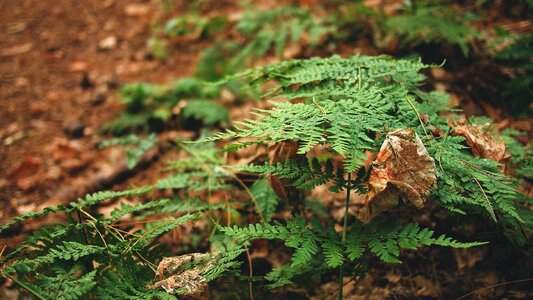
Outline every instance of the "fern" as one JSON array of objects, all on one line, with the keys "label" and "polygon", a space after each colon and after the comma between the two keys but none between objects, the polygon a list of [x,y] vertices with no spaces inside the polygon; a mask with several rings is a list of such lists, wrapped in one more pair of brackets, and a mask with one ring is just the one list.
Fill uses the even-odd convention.
[{"label": "fern", "polygon": [[63,206],[63,205],[46,207],[41,212],[29,212],[14,218],[8,223],[0,226],[0,233],[6,230],[16,224],[30,219],[39,218],[54,213],[64,212],[65,213],[69,213],[87,206],[91,206],[108,199],[126,196],[140,195],[148,192],[152,190],[152,187],[148,186],[135,189],[120,191],[106,191],[88,194],[83,198],[78,199],[78,201],[72,202],[67,206]]},{"label": "fern", "polygon": [[292,185],[298,189],[311,190],[317,186],[325,184],[330,180],[334,179],[333,168],[331,161],[327,162],[323,171],[317,159],[313,158],[310,163],[307,158],[302,158],[300,161],[292,160],[285,162],[276,163],[272,165],[267,163],[263,166],[259,165],[247,165],[236,168],[239,170],[247,172],[264,174],[268,174],[282,178],[292,180]]},{"label": "fern", "polygon": [[[466,248],[486,244],[481,242],[462,243],[444,235],[434,237],[434,232],[428,229],[421,229],[417,223],[410,223],[401,228],[398,223],[387,221],[379,221],[373,222],[367,227],[354,226],[351,231],[345,243],[341,242],[337,233],[330,227],[325,230],[317,220],[312,220],[313,227],[307,226],[302,218],[297,217],[293,220],[286,220],[286,224],[277,223],[273,225],[267,224],[257,224],[242,228],[236,227],[224,227],[220,230],[226,235],[234,238],[240,243],[255,239],[278,239],[284,241],[286,246],[295,249],[291,262],[285,267],[273,270],[266,278],[273,281],[273,287],[278,287],[282,285],[291,283],[292,277],[308,272],[313,272],[309,267],[317,256],[323,256],[326,268],[332,269],[340,266],[347,260],[356,261],[364,254],[366,248],[381,260],[387,263],[401,263],[399,258],[400,249],[413,250],[421,247],[434,245],[458,248]],[[295,269],[290,271],[286,268]]]},{"label": "fern", "polygon": [[139,239],[135,240],[132,245],[132,249],[139,249],[139,250],[149,243],[152,239],[181,225],[189,221],[198,219],[199,214],[187,214],[178,218],[168,218],[161,221],[152,222],[147,224],[146,228],[138,232],[137,235],[140,236]]},{"label": "fern", "polygon": [[229,118],[227,109],[223,106],[216,104],[211,101],[199,100],[188,103],[183,110],[183,117],[187,119],[189,118],[202,121],[206,126],[212,126],[216,124],[225,123],[229,122]]},{"label": "fern", "polygon": [[76,279],[73,275],[78,268],[73,268],[69,271],[59,268],[55,268],[55,276],[37,275],[37,282],[34,288],[42,295],[50,295],[50,299],[58,299],[71,300],[80,299],[85,295],[86,295],[93,289],[96,284],[96,270],[85,274]]},{"label": "fern", "polygon": [[174,296],[170,295],[163,291],[146,289],[145,285],[149,283],[151,279],[149,268],[139,268],[134,262],[129,259],[125,259],[124,261],[121,261],[116,264],[118,270],[111,270],[105,271],[98,281],[97,293],[99,298],[108,300],[117,299],[127,299],[131,300],[152,299],[172,300],[176,299]]},{"label": "fern", "polygon": [[246,65],[249,61],[263,57],[269,50],[273,48],[276,55],[281,56],[287,42],[296,43],[302,38],[303,34],[308,34],[310,47],[314,47],[319,43],[319,39],[328,33],[332,31],[331,25],[326,24],[325,20],[316,18],[309,10],[299,7],[278,7],[270,10],[260,11],[246,11],[241,19],[236,25],[237,30],[249,39],[239,52],[231,59],[231,64],[235,66],[242,65]]},{"label": "fern", "polygon": [[516,190],[517,185],[516,181],[503,175],[498,169],[498,164],[492,161],[475,158],[464,152],[464,148],[460,143],[464,139],[460,137],[447,137],[430,148],[436,153],[443,169],[440,175],[440,182],[441,188],[435,191],[437,198],[446,207],[459,207],[463,205],[467,207],[476,207],[483,208],[496,222],[496,215],[495,210],[500,211],[505,218],[511,218],[523,223],[523,221],[517,211],[515,200],[520,198],[520,193]]},{"label": "fern", "polygon": [[533,178],[533,148],[529,145],[524,146],[514,138],[522,133],[515,130],[507,129],[502,132],[502,136],[505,142],[507,150],[511,156],[510,160],[514,167],[515,165],[514,173],[519,176],[527,178]]},{"label": "fern", "polygon": [[530,104],[532,103],[533,93],[533,64],[530,59],[533,52],[533,35],[524,35],[516,38],[513,43],[500,51],[496,56],[497,60],[504,65],[513,68],[514,73],[513,77],[506,85],[504,93],[504,96],[507,96],[510,102],[510,109],[514,114],[523,116],[531,114]]},{"label": "fern", "polygon": [[126,155],[127,165],[129,169],[130,169],[136,166],[139,160],[144,153],[154,146],[156,142],[156,138],[155,134],[150,134],[146,139],[142,139],[137,136],[132,134],[126,137],[116,138],[106,141],[102,142],[99,146],[100,149],[113,146],[120,145],[126,149]]},{"label": "fern", "polygon": [[[118,118],[112,122],[104,125],[103,129],[114,134],[122,134],[136,130],[141,129],[145,131],[152,131],[163,128],[168,123],[185,123],[191,119],[202,121],[207,126],[211,126],[227,120],[227,108],[213,103],[219,96],[220,88],[210,85],[205,84],[197,78],[182,78],[178,80],[172,80],[165,84],[161,85],[146,83],[131,83],[124,86],[121,90],[122,101],[126,106],[126,112]],[[179,101],[186,99],[185,106],[178,119],[174,116]],[[118,139],[116,143],[120,143]]]},{"label": "fern", "polygon": [[469,51],[469,44],[471,39],[482,37],[481,33],[468,26],[467,23],[477,19],[471,12],[463,13],[459,10],[441,6],[417,7],[413,13],[407,12],[402,15],[390,17],[385,22],[385,31],[392,35],[400,38],[403,46],[409,45],[414,46],[424,43],[431,43],[457,45],[461,50],[463,55],[467,56]]},{"label": "fern", "polygon": [[255,209],[260,210],[259,214],[263,216],[266,222],[269,222],[276,211],[276,206],[280,199],[272,189],[266,179],[259,179],[253,184],[250,190],[253,196],[257,199],[258,203],[258,207]]},{"label": "fern", "polygon": [[[436,114],[443,111],[451,112],[443,106],[447,99],[440,94],[423,92],[417,89],[424,77],[418,71],[430,67],[415,60],[393,60],[387,57],[360,57],[342,58],[335,56],[330,58],[315,58],[307,60],[296,60],[260,67],[243,72],[227,79],[238,78],[249,80],[251,84],[263,85],[275,79],[277,83],[268,94],[287,98],[302,97],[308,100],[302,103],[274,102],[272,110],[261,110],[256,114],[258,118],[236,123],[235,128],[206,139],[207,141],[231,138],[253,138],[263,141],[278,142],[293,140],[299,143],[298,153],[305,154],[317,145],[323,145],[344,157],[344,172],[358,171],[366,158],[366,151],[376,152],[382,140],[389,128],[415,128],[428,145],[430,153],[440,162],[441,173],[439,180],[442,187],[434,192],[443,205],[453,211],[464,212],[465,207],[481,207],[496,221],[496,210],[506,217],[523,222],[517,212],[515,201],[518,197],[517,183],[499,172],[495,162],[475,158],[465,149],[462,138],[430,136],[420,116],[420,111],[430,116],[430,125],[444,132],[450,131],[447,119]],[[271,174],[285,178],[298,178],[295,187],[312,189],[317,185],[332,182],[343,182],[338,176],[334,176],[331,168],[319,166],[310,167],[304,162],[289,161],[271,166],[243,166],[241,170]]]},{"label": "fern", "polygon": [[[530,229],[532,215],[516,202],[532,203],[530,199],[517,191],[518,181],[499,172],[499,163],[486,159],[474,157],[462,137],[448,136],[452,129],[443,113],[454,116],[454,110],[444,107],[448,100],[442,93],[421,91],[424,76],[419,72],[430,67],[417,60],[397,60],[387,57],[335,57],[288,61],[256,68],[228,77],[220,83],[238,79],[257,89],[269,84],[267,95],[296,101],[273,102],[273,109],[256,111],[256,118],[237,123],[234,129],[200,140],[238,139],[225,150],[238,149],[251,145],[269,145],[290,140],[297,143],[299,155],[281,162],[241,166],[238,170],[287,179],[296,190],[310,190],[325,184],[334,192],[346,192],[345,216],[342,232],[338,233],[335,225],[312,217],[309,223],[301,215],[281,221],[271,221],[280,201],[263,176],[250,185],[224,166],[226,160],[212,144],[184,143],[179,147],[191,157],[168,163],[166,170],[169,174],[153,184],[122,191],[105,191],[87,195],[73,202],[22,215],[0,228],[0,232],[20,222],[60,212],[67,216],[66,224],[42,228],[30,235],[24,243],[5,257],[10,263],[1,273],[17,281],[37,296],[42,294],[67,298],[138,299],[171,298],[165,292],[146,288],[154,285],[152,279],[156,264],[166,252],[158,243],[159,237],[177,227],[205,217],[199,224],[211,227],[210,244],[196,243],[195,248],[209,247],[213,251],[201,255],[205,260],[189,263],[204,284],[225,275],[239,278],[240,256],[254,245],[254,239],[279,240],[290,250],[290,260],[264,276],[270,287],[281,287],[311,274],[328,274],[337,268],[341,284],[343,275],[363,272],[364,264],[372,254],[385,263],[401,263],[401,252],[433,245],[460,248],[482,245],[482,242],[463,243],[412,223],[397,220],[392,212],[388,218],[377,217],[367,224],[349,221],[350,196],[354,191],[362,195],[368,188],[367,152],[377,152],[389,131],[398,128],[413,128],[438,166],[438,186],[430,195],[442,206],[459,213],[482,213],[517,233],[523,225]],[[183,80],[173,87],[140,86],[130,96],[131,108],[166,108],[184,95],[213,96],[219,92],[219,86],[206,88],[195,80]],[[148,200],[132,205],[121,203],[108,217],[94,213],[88,206],[96,206],[110,198],[157,195],[156,190],[163,190],[170,199]],[[216,199],[254,199],[255,210],[264,222],[255,224],[253,213],[247,218],[253,223],[243,227],[238,214],[249,205]],[[505,138],[513,153],[523,150],[507,133]],[[521,164],[530,158],[524,154],[513,162]],[[240,225],[221,227],[222,215],[225,222]],[[176,253],[194,250],[180,246]],[[179,286],[172,291],[183,292]]]}]

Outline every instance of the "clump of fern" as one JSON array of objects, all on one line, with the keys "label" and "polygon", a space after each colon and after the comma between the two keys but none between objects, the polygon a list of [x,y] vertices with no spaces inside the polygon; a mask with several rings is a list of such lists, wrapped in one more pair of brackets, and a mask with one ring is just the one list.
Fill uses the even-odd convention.
[{"label": "clump of fern", "polygon": [[[396,60],[387,56],[368,57],[360,56],[345,58],[334,56],[282,62],[250,69],[229,77],[224,81],[237,79],[251,87],[270,86],[265,95],[286,100],[272,102],[272,109],[256,110],[256,118],[235,123],[234,128],[192,144],[180,145],[188,155],[186,159],[168,163],[167,176],[150,185],[123,191],[99,192],[66,205],[52,206],[40,212],[27,213],[0,227],[0,233],[20,222],[57,213],[66,215],[68,223],[44,228],[30,236],[23,245],[9,252],[3,261],[11,261],[1,272],[36,296],[44,298],[51,294],[66,297],[61,291],[68,290],[72,299],[94,296],[109,299],[135,296],[144,299],[170,297],[161,290],[146,287],[159,287],[150,276],[161,257],[176,254],[165,252],[157,241],[162,234],[186,223],[201,219],[208,223],[211,252],[197,255],[203,261],[190,263],[186,271],[198,278],[202,286],[225,275],[251,282],[261,280],[273,288],[295,283],[306,276],[317,274],[338,278],[341,298],[343,277],[356,273],[364,275],[372,256],[386,263],[401,263],[401,252],[433,245],[460,248],[478,246],[484,242],[461,242],[411,221],[403,214],[409,207],[399,207],[366,223],[350,218],[349,211],[352,192],[365,194],[369,186],[369,172],[364,163],[369,152],[378,152],[388,133],[400,128],[410,128],[416,133],[436,164],[437,182],[428,199],[457,214],[479,214],[508,228],[522,245],[526,240],[524,229],[530,230],[531,216],[518,202],[531,203],[530,199],[518,191],[517,180],[502,174],[499,162],[474,156],[462,137],[454,135],[448,118],[457,117],[457,111],[446,106],[448,98],[444,93],[423,91],[421,87],[425,78],[421,70],[432,67],[417,60]],[[311,190],[326,184],[331,192],[345,194],[345,210],[340,233],[332,220],[310,217],[304,212],[285,219],[277,215],[286,200],[298,201],[302,199],[282,199],[280,189]],[[252,248],[255,239],[280,240],[290,251],[290,260],[259,278],[247,278],[238,272],[240,255]],[[223,152],[244,148],[282,145],[287,143],[297,145],[296,153],[276,162],[259,155],[258,163],[239,166],[234,170],[226,167]],[[97,214],[89,209],[110,198],[141,196],[147,200],[134,205],[122,204],[107,216]],[[221,140],[236,140],[220,151],[204,143]],[[173,196],[167,199],[150,200],[161,189]],[[131,227],[127,215],[147,225]],[[274,177],[283,180],[284,186],[273,189]],[[189,291],[179,286],[166,287],[180,294]],[[505,141],[517,152],[520,146],[512,143],[508,134]],[[240,216],[241,211],[248,211],[248,226]],[[97,284],[90,283],[96,277]]]},{"label": "clump of fern", "polygon": [[228,121],[228,112],[226,108],[215,101],[220,95],[220,88],[204,84],[200,79],[192,78],[184,78],[162,85],[141,82],[126,84],[121,90],[122,101],[126,107],[126,111],[111,123],[104,125],[103,130],[116,134],[123,134],[129,132],[141,130],[146,132],[153,131],[160,131],[172,122],[177,126],[191,120],[199,121],[208,127],[217,125]]},{"label": "clump of fern", "polygon": [[288,44],[301,43],[304,36],[308,41],[308,46],[312,48],[317,46],[322,38],[327,34],[332,31],[332,27],[326,23],[326,20],[319,18],[312,13],[308,9],[300,7],[281,7],[262,11],[250,10],[245,12],[242,18],[236,25],[236,29],[247,39],[242,48],[232,59],[232,65],[245,65],[251,61],[259,59],[272,49],[276,56],[281,57],[285,48]]},{"label": "clump of fern", "polygon": [[518,37],[508,46],[497,53],[496,58],[499,62],[513,70],[513,77],[506,85],[504,95],[509,98],[511,104],[510,109],[514,114],[523,116],[531,114],[533,100],[533,63],[531,59],[533,52],[533,35],[523,35]]},{"label": "clump of fern", "polygon": [[[295,103],[287,101],[272,102],[273,108],[257,110],[255,119],[236,122],[236,126],[203,141],[246,138],[247,142],[238,142],[226,148],[233,149],[258,144],[271,145],[290,141],[298,145],[297,155],[282,162],[240,166],[239,170],[286,179],[293,188],[307,190],[326,184],[335,192],[345,192],[347,196],[346,209],[342,234],[338,235],[331,225],[325,229],[315,221],[311,227],[298,217],[285,223],[251,225],[247,228],[224,228],[220,230],[242,242],[256,238],[284,240],[286,246],[295,249],[290,263],[269,273],[266,277],[276,287],[290,283],[294,276],[340,267],[339,279],[347,272],[356,272],[356,263],[367,250],[387,263],[398,263],[399,248],[410,249],[432,244],[455,247],[470,247],[481,243],[460,243],[444,236],[435,239],[431,230],[421,229],[415,224],[406,224],[403,228],[378,218],[366,225],[355,222],[348,226],[348,209],[350,191],[366,194],[368,176],[364,163],[367,151],[378,152],[388,131],[400,128],[411,128],[415,130],[438,165],[438,185],[431,195],[431,199],[453,212],[461,214],[479,213],[512,228],[521,243],[526,241],[521,228],[529,214],[522,214],[517,202],[532,201],[518,191],[517,181],[502,174],[496,161],[474,157],[462,137],[452,136],[449,121],[456,112],[446,106],[447,96],[439,92],[426,92],[419,89],[425,77],[419,71],[431,67],[418,60],[395,60],[387,56],[372,57],[358,56],[347,58],[334,56],[329,58],[314,58],[306,60],[293,60],[251,69],[229,77],[228,81],[237,78],[258,86],[275,83],[265,95],[287,99],[298,99]],[[311,156],[317,146],[323,147],[325,151],[341,157],[342,165],[336,167],[332,160],[319,160]]]},{"label": "clump of fern", "polygon": [[304,44],[308,52],[320,45],[327,36],[333,33],[336,28],[333,21],[326,17],[319,17],[307,8],[292,6],[280,6],[269,10],[257,10],[249,9],[244,12],[242,17],[234,26],[237,36],[206,50],[198,66],[199,73],[207,75],[202,77],[211,80],[217,79],[227,74],[231,74],[241,70],[247,66],[253,65],[267,55],[271,55],[279,58],[283,57],[285,49],[292,45],[299,45]]},{"label": "clump of fern", "polygon": [[385,18],[383,29],[388,34],[398,39],[400,47],[413,47],[422,44],[428,44],[453,45],[459,47],[463,55],[468,56],[470,49],[470,42],[474,39],[482,37],[482,34],[467,24],[477,19],[472,12],[465,12],[461,9],[455,8],[453,6],[425,5],[416,6],[417,1],[411,1],[410,5],[405,7],[401,14]]},{"label": "clump of fern", "polygon": [[47,208],[43,211],[21,215],[8,224],[0,227],[0,233],[18,222],[51,214],[65,214],[68,222],[44,227],[28,236],[25,242],[2,258],[2,264],[15,258],[17,259],[2,270],[1,274],[12,280],[38,299],[86,299],[97,294],[99,298],[108,299],[118,296],[123,298],[127,295],[146,299],[168,298],[164,292],[146,290],[145,286],[152,279],[149,275],[154,267],[153,262],[162,254],[162,249],[153,243],[154,239],[180,225],[198,218],[198,213],[185,214],[180,217],[168,217],[158,220],[149,220],[144,228],[133,230],[127,223],[123,225],[121,220],[124,216],[167,204],[167,200],[154,201],[132,205],[122,203],[107,217],[90,212],[90,207],[108,199],[146,194],[156,187],[144,187],[125,191],[111,192],[99,192],[85,197],[66,205],[61,205]]},{"label": "clump of fern", "polygon": [[[41,211],[27,213],[15,218],[9,223],[0,226],[0,235],[19,223],[51,215],[63,215],[64,222],[46,226],[30,234],[22,245],[7,249],[1,259],[2,267],[0,274],[10,279],[38,299],[84,299],[97,297],[103,299],[176,299],[161,290],[146,288],[153,283],[157,264],[163,257],[172,255],[159,241],[164,234],[178,227],[201,220],[209,225],[228,213],[237,216],[238,212],[227,203],[210,203],[208,195],[230,191],[246,194],[231,187],[236,177],[223,169],[223,161],[216,149],[203,145],[199,147],[192,146],[183,148],[192,155],[184,159],[169,162],[166,171],[167,175],[153,184],[121,191],[104,191],[91,194],[65,205],[48,207]],[[212,281],[225,272],[238,268],[239,264],[234,259],[245,250],[240,246],[229,243],[215,236],[216,251],[208,256],[215,263],[202,274],[206,281]],[[108,215],[97,213],[95,208],[106,200],[137,197],[137,203],[120,202]],[[166,192],[172,191],[172,197],[155,197]],[[181,245],[181,251],[188,251],[187,246]],[[258,190],[252,188],[254,195],[260,195]],[[262,188],[261,193],[269,193],[268,189]],[[201,239],[208,239],[208,231]]]},{"label": "clump of fern", "polygon": [[165,59],[169,56],[169,49],[171,45],[185,43],[194,40],[211,37],[225,28],[228,22],[227,18],[223,16],[209,17],[201,16],[195,11],[168,19],[164,24],[156,25],[152,31],[152,36],[148,41],[148,45],[151,50],[151,52],[156,58]]}]

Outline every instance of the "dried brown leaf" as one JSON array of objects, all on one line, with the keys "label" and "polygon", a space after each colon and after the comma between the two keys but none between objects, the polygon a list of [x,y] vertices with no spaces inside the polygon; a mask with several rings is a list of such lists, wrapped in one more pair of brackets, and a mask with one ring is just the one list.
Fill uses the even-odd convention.
[{"label": "dried brown leaf", "polygon": [[436,185],[436,169],[434,159],[430,157],[424,145],[414,130],[410,129],[398,129],[388,133],[384,142],[373,164],[369,180],[369,190],[366,196],[364,207],[360,210],[358,218],[365,223],[366,223],[382,212],[390,209],[396,207],[401,199],[405,202],[411,203],[419,208],[422,207],[425,201],[424,199]]},{"label": "dried brown leaf", "polygon": [[[147,288],[152,289],[163,288],[168,294],[197,294],[206,290],[208,286],[206,278],[200,274],[209,268],[210,264],[205,262],[210,255],[202,253],[193,253],[174,257],[166,257],[159,263],[156,274],[156,278],[157,282],[152,285],[147,286]],[[190,263],[192,268],[188,269],[185,269]],[[193,267],[192,267],[192,263],[199,263]]]},{"label": "dried brown leaf", "polygon": [[[279,162],[284,162],[290,159],[301,156],[297,152],[299,147],[298,143],[293,141],[288,140],[276,144],[268,148],[269,163],[272,164]],[[290,180],[280,178],[276,176],[269,176],[270,184],[272,188],[280,198],[285,199],[289,199],[289,194],[294,193],[295,188],[290,186]]]},{"label": "dried brown leaf", "polygon": [[471,149],[474,156],[490,159],[499,162],[504,162],[510,158],[509,154],[506,150],[505,144],[496,126],[489,124],[479,125],[467,124],[463,119],[458,121],[452,122],[452,126],[454,129],[454,134],[465,137],[466,142]]}]

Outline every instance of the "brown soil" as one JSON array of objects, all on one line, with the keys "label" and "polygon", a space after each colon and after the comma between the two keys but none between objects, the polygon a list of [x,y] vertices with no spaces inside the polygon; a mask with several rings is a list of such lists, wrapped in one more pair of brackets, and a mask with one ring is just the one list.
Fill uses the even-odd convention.
[{"label": "brown soil", "polygon": [[[0,135],[2,144],[0,148],[0,222],[4,222],[15,214],[49,202],[55,195],[77,183],[87,182],[97,170],[102,158],[111,159],[108,152],[97,150],[95,145],[99,139],[99,129],[101,125],[119,115],[121,110],[117,95],[117,87],[124,83],[138,81],[164,82],[172,78],[191,75],[203,45],[191,43],[183,46],[178,53],[165,61],[151,59],[146,46],[152,22],[162,10],[158,1],[112,1],[88,0],[78,1],[60,0],[51,2],[30,0],[2,1],[0,5],[0,38],[2,46],[0,56]],[[73,199],[52,199],[56,202],[68,202]]]},{"label": "brown soil", "polygon": [[[153,182],[159,174],[157,166],[164,160],[147,159],[145,167],[129,173],[123,172],[124,156],[110,149],[98,150],[96,146],[101,139],[100,126],[120,114],[122,110],[117,93],[121,84],[135,81],[164,82],[172,78],[192,75],[199,57],[206,45],[202,40],[184,43],[166,60],[153,59],[147,47],[153,24],[163,11],[158,0],[135,1],[117,0],[60,0],[50,1],[28,0],[0,0],[0,218],[0,224],[23,212],[37,210],[47,205],[65,203],[105,185],[122,189],[129,185]],[[418,293],[407,293],[406,299],[437,294],[444,299],[500,282],[496,276],[490,277],[485,274],[479,279],[475,270],[463,271],[480,260],[476,255],[484,249],[469,252],[431,249],[421,255],[409,254],[405,265],[376,269],[357,285],[352,282],[346,283],[346,295],[353,291],[360,295],[381,295],[380,291],[398,282],[398,295],[404,293],[402,286],[409,286]],[[9,237],[0,237],[0,253],[5,244],[15,245],[22,236],[20,228],[18,232],[11,232]],[[450,73],[431,75],[436,87],[440,82],[442,90],[448,88]],[[102,173],[112,174],[121,173],[119,177],[105,177],[99,186],[94,184],[95,177]],[[514,127],[530,131],[533,121],[523,120]],[[38,223],[24,225],[26,231],[39,227]],[[425,256],[426,269],[420,267],[420,256]],[[447,269],[451,264],[459,266],[450,273]],[[492,106],[484,106],[480,112],[488,112]],[[410,274],[409,278],[399,278],[403,274]],[[219,2],[220,10],[228,7]],[[486,292],[486,297],[493,295],[491,290]],[[331,287],[331,295],[335,295],[335,288]],[[492,116],[502,115],[497,110]],[[432,277],[428,284],[426,276]]]}]

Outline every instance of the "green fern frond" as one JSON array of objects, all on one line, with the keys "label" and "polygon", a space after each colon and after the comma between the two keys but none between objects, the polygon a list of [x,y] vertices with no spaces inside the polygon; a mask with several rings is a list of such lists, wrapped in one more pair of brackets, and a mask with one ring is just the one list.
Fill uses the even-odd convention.
[{"label": "green fern frond", "polygon": [[258,206],[255,210],[260,210],[259,214],[263,216],[266,222],[269,222],[276,211],[276,207],[280,199],[265,178],[259,178],[250,188],[250,190],[257,202]]},{"label": "green fern frond", "polygon": [[149,243],[152,239],[181,225],[187,222],[198,219],[200,215],[197,212],[192,214],[187,214],[177,218],[167,218],[163,220],[159,221],[152,222],[147,224],[145,229],[138,231],[136,235],[140,237],[133,242],[129,248],[139,250]]},{"label": "green fern frond", "polygon": [[331,161],[327,161],[324,168],[320,165],[317,158],[314,158],[310,161],[305,157],[300,160],[290,160],[285,162],[281,162],[271,165],[267,163],[263,165],[246,165],[235,168],[240,171],[263,174],[267,174],[286,179],[291,179],[293,186],[299,189],[310,190],[320,185],[325,184],[329,181],[335,178]]},{"label": "green fern frond", "polygon": [[295,43],[299,41],[304,33],[308,33],[310,40],[310,47],[315,47],[319,42],[320,38],[326,35],[333,30],[332,26],[326,23],[327,20],[316,17],[307,8],[286,6],[263,11],[251,10],[244,13],[242,18],[235,26],[248,40],[231,60],[231,65],[238,66],[246,65],[251,60],[263,57],[269,50],[274,49],[275,55],[280,56],[288,43]]},{"label": "green fern frond", "polygon": [[427,246],[436,245],[457,248],[465,248],[487,244],[484,242],[475,242],[465,243],[459,242],[449,237],[442,235],[437,238],[434,237],[434,232],[426,228],[422,230],[417,223],[408,223],[402,228],[398,225],[393,225],[390,223],[377,223],[363,230],[363,235],[368,242],[368,246],[371,252],[377,256],[383,261],[387,263],[402,263],[399,259],[400,249],[414,250],[423,246]]},{"label": "green fern frond", "polygon": [[47,276],[40,274],[36,276],[37,281],[34,287],[41,292],[42,295],[49,295],[50,299],[57,299],[72,300],[83,299],[96,285],[96,269],[77,278],[73,276],[77,268],[73,268],[67,272],[65,270],[56,268],[56,272],[55,276]]},{"label": "green fern frond", "polygon": [[385,29],[388,33],[394,36],[399,36],[404,46],[409,44],[414,45],[425,43],[433,43],[457,45],[466,57],[469,51],[469,43],[471,39],[482,37],[481,33],[466,24],[477,18],[471,13],[462,13],[459,11],[440,6],[434,6],[432,7],[423,7],[417,8],[413,14],[405,14],[391,17],[385,21]]}]

